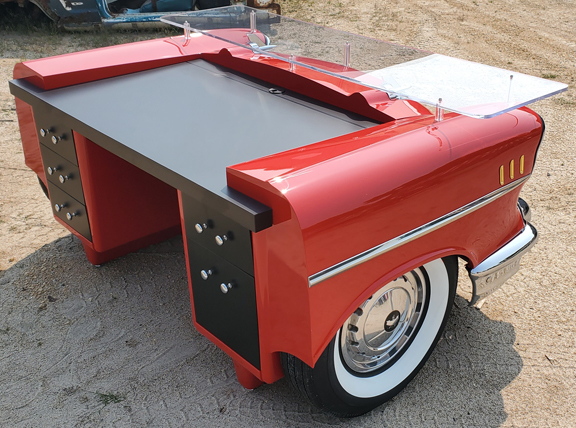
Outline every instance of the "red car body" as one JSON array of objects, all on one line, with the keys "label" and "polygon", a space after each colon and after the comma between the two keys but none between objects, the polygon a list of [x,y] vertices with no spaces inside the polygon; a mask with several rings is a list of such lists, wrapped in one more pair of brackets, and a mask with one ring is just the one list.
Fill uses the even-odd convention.
[{"label": "red car body", "polygon": [[[387,94],[303,68],[292,71],[287,63],[269,58],[252,59],[252,54],[213,38],[201,37],[192,39],[185,53],[174,39],[161,39],[17,63],[13,77],[46,91],[170,65],[201,59],[369,118],[380,123],[363,130],[230,166],[225,171],[228,186],[271,208],[272,226],[251,233],[258,326],[260,367],[255,366],[199,323],[193,310],[195,327],[233,358],[240,382],[248,388],[278,380],[283,376],[279,355],[286,352],[313,367],[335,334],[356,308],[385,284],[430,261],[449,256],[462,257],[471,270],[519,234],[526,225],[517,203],[524,180],[531,174],[543,132],[542,118],[526,107],[482,121],[449,112],[440,123],[429,110],[416,102],[390,98]],[[176,189],[75,132],[74,139],[91,232],[90,240],[58,216],[57,220],[81,240],[89,260],[96,265],[181,232],[182,198]],[[312,284],[314,276],[345,260],[416,229],[511,184],[510,191],[465,215],[360,265]],[[48,182],[41,156],[38,131],[32,106],[17,98],[17,109],[26,163],[44,183]],[[122,186],[117,186],[118,177],[103,178],[98,172],[104,164],[122,171]],[[132,215],[135,206],[140,214],[135,221]],[[188,263],[190,283],[195,281]]]}]

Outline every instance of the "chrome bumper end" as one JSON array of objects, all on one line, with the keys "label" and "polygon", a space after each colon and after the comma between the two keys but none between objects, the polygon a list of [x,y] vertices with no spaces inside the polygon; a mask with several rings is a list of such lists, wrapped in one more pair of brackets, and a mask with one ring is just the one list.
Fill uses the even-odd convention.
[{"label": "chrome bumper end", "polygon": [[[479,300],[483,299],[503,285],[505,281],[511,277],[519,270],[521,257],[530,250],[536,242],[538,237],[537,230],[530,223],[526,222],[524,228],[519,234],[473,269],[469,270],[469,275],[471,279],[473,287],[473,292],[470,305],[476,304]],[[529,212],[526,203],[526,211],[520,208],[523,215]]]},{"label": "chrome bumper end", "polygon": [[521,198],[519,198],[518,201],[518,207],[525,221],[526,222],[530,222],[532,213],[530,209],[528,204]]}]

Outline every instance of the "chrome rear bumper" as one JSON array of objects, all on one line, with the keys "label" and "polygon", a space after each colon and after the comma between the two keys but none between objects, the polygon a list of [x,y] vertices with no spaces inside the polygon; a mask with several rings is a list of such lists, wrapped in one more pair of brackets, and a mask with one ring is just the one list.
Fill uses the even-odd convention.
[{"label": "chrome rear bumper", "polygon": [[477,266],[469,271],[469,275],[472,281],[473,287],[473,292],[470,305],[474,305],[481,299],[483,299],[503,285],[505,281],[511,277],[519,270],[521,257],[530,250],[537,240],[538,237],[536,228],[526,221],[530,212],[527,204],[521,199],[522,205],[519,200],[519,208],[525,220],[525,225],[523,230],[519,234],[506,244],[483,261]]}]

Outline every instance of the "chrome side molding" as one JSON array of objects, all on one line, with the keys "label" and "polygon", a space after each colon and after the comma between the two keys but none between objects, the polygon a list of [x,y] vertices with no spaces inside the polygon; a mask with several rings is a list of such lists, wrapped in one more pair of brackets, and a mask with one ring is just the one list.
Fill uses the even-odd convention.
[{"label": "chrome side molding", "polygon": [[312,287],[324,281],[370,260],[396,248],[403,245],[455,221],[469,214],[503,196],[516,188],[527,180],[531,175],[527,175],[520,179],[503,186],[492,192],[453,211],[425,224],[383,243],[309,276],[309,287]]}]

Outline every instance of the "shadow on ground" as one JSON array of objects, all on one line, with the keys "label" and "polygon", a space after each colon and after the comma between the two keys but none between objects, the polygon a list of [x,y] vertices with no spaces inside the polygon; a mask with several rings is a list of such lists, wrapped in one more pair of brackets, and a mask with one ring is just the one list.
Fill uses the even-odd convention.
[{"label": "shadow on ground", "polygon": [[511,324],[490,320],[458,297],[444,336],[428,363],[406,390],[386,405],[353,421],[338,419],[317,411],[291,390],[284,380],[248,392],[239,385],[230,359],[192,327],[184,259],[181,238],[176,238],[119,259],[97,268],[88,263],[76,238],[68,236],[45,246],[0,275],[0,384],[4,387],[0,399],[0,425],[14,427],[41,426],[50,427],[131,426],[140,427],[213,426],[342,426],[377,427],[439,426],[497,427],[506,420],[501,391],[521,372],[522,360],[514,349],[515,333]]}]

